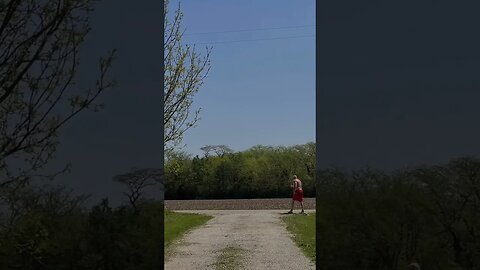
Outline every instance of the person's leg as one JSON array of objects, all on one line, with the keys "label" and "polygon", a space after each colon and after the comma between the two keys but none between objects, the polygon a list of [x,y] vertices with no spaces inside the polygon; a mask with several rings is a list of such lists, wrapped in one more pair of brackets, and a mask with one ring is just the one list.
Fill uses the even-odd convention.
[{"label": "person's leg", "polygon": [[302,208],[301,213],[304,213],[304,206],[303,201],[300,202],[301,206],[301,210]]},{"label": "person's leg", "polygon": [[294,204],[294,200],[292,198],[291,209],[289,212],[289,213],[293,213]]}]

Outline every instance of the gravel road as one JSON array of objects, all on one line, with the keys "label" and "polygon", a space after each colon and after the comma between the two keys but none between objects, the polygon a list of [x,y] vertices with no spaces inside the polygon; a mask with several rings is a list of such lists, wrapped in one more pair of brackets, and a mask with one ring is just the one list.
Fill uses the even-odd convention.
[{"label": "gravel road", "polygon": [[[246,269],[250,270],[263,269],[300,269],[304,270],[315,269],[314,263],[304,256],[299,247],[294,243],[280,218],[285,211],[269,210],[187,210],[177,212],[185,212],[206,214],[214,217],[203,226],[188,233],[178,243],[174,244],[171,250],[167,251],[169,255],[165,264],[165,269],[175,270],[180,269],[200,270],[217,269],[215,266],[223,250],[227,248],[235,248],[240,251],[238,262],[235,267],[224,266],[220,269]],[[315,210],[307,210],[311,214]]]},{"label": "gravel road", "polygon": [[[170,210],[259,210],[263,209],[267,210],[272,209],[290,209],[291,205],[291,198],[276,198],[274,199],[237,199],[215,200],[165,200],[165,207]],[[304,205],[305,209],[315,209],[315,198],[304,198]],[[300,205],[296,201],[295,205],[295,209],[299,209]]]}]

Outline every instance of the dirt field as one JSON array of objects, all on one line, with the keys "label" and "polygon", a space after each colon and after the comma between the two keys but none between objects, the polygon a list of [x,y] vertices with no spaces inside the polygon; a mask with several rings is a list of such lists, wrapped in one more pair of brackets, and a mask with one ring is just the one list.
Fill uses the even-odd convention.
[{"label": "dirt field", "polygon": [[[291,202],[291,198],[277,198],[273,199],[238,199],[216,200],[165,200],[165,207],[170,210],[261,210],[290,209]],[[305,209],[315,209],[315,198],[305,198],[304,204]],[[300,209],[300,204],[296,201],[294,210]]]}]

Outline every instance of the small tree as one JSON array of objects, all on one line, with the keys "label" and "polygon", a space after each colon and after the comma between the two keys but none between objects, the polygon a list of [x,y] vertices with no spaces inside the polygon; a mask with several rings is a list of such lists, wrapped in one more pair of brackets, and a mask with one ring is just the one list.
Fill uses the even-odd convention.
[{"label": "small tree", "polygon": [[147,168],[149,169],[141,169],[133,168],[131,172],[124,174],[118,175],[113,178],[114,181],[124,184],[128,189],[128,191],[123,193],[128,199],[133,208],[137,211],[138,202],[142,197],[146,188],[161,183],[162,175],[162,169]]},{"label": "small tree", "polygon": [[210,69],[210,55],[211,49],[207,48],[205,56],[201,56],[196,50],[194,46],[182,44],[183,32],[181,24],[183,15],[179,6],[173,17],[173,21],[169,20],[168,6],[169,0],[164,1],[164,27],[165,31],[164,42],[164,121],[164,141],[167,151],[172,149],[182,141],[184,133],[196,124],[199,119],[200,109],[192,111],[193,98],[203,84],[206,77]]}]

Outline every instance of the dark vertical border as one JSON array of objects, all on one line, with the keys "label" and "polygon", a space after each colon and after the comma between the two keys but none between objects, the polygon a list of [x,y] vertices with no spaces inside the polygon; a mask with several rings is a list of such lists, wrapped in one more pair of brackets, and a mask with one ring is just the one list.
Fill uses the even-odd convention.
[{"label": "dark vertical border", "polygon": [[[320,132],[319,127],[320,127],[319,120],[320,118],[318,105],[320,104],[320,80],[318,75],[319,71],[320,49],[318,40],[320,35],[319,26],[319,21],[318,17],[320,13],[319,3],[317,2],[315,6],[315,42],[316,74],[315,83],[316,95],[315,93],[316,107],[316,115],[315,119],[316,123],[316,134],[315,138],[316,146],[316,169],[315,180],[316,184],[315,186],[316,194],[316,198],[318,198],[319,190],[320,188],[318,179],[320,164],[320,160],[319,156],[320,152],[319,145],[317,139]],[[320,240],[318,236],[319,226],[319,216],[318,214],[319,210],[318,203],[316,200],[316,258],[316,269],[320,269],[319,265],[318,254],[318,250],[320,246]]]},{"label": "dark vertical border", "polygon": [[[162,131],[160,136],[163,147],[161,147],[161,154],[160,167],[162,171],[161,182],[162,189],[161,191],[162,203],[164,206],[164,184],[163,186],[164,180],[164,131],[163,133],[164,127],[163,125],[164,121],[164,90],[163,92],[164,86],[164,30],[165,32],[164,25],[164,0],[162,0],[161,3],[160,18],[162,19],[158,22],[161,24],[160,31],[160,47],[159,52],[161,53],[160,64],[160,76],[159,76],[161,84],[158,88],[161,88],[161,100],[159,101],[161,110],[162,111],[160,119],[160,123],[153,123],[155,124],[159,124],[163,127],[161,129]],[[161,227],[162,232],[161,247],[161,251],[162,265],[160,269],[164,269],[164,256],[165,252],[164,241],[164,222],[162,222]],[[162,216],[164,216],[163,212],[165,208],[163,206],[162,211]]]}]

